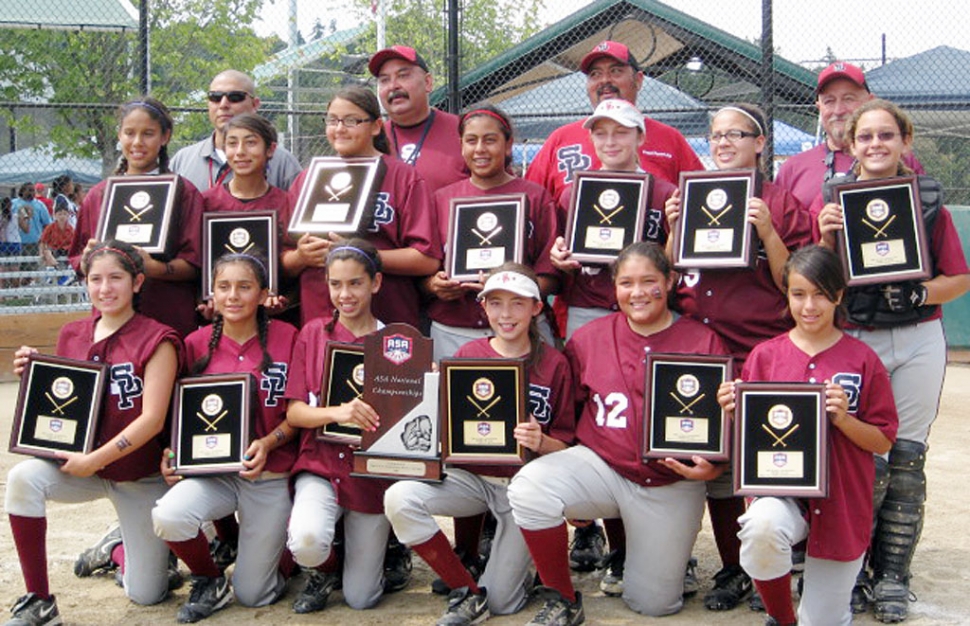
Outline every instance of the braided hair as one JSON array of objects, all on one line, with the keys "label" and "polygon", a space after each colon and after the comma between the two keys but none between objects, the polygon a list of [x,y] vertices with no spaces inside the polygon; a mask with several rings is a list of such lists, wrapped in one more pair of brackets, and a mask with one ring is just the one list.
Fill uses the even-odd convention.
[{"label": "braided hair", "polygon": [[[150,118],[158,123],[163,134],[172,132],[174,123],[171,113],[162,102],[149,96],[145,96],[122,105],[119,110],[119,118],[122,122],[131,112],[137,109],[144,111]],[[170,172],[169,166],[168,143],[161,145],[158,156],[158,168],[160,173],[164,174]],[[127,160],[123,155],[114,173],[118,175],[126,174],[128,167]]]},{"label": "braided hair", "polygon": [[[268,289],[268,276],[265,263],[258,257],[249,253],[244,254],[226,254],[219,258],[215,263],[212,274],[214,282],[224,267],[231,264],[240,263],[246,265],[253,273],[261,290]],[[206,354],[201,357],[192,365],[191,370],[192,375],[201,374],[208,366],[214,353],[218,346],[222,336],[224,327],[224,318],[221,313],[216,312],[213,318],[211,335]],[[268,337],[269,317],[263,304],[259,304],[256,311],[257,331],[263,356],[259,368],[261,372],[267,372],[274,362],[268,350]]]},{"label": "braided hair", "polygon": [[[331,248],[327,261],[328,268],[332,262],[340,260],[353,260],[362,265],[372,280],[382,271],[382,263],[377,248],[369,241],[359,238],[353,238]],[[331,319],[325,326],[327,332],[332,334],[339,318],[339,310],[334,307]]]}]

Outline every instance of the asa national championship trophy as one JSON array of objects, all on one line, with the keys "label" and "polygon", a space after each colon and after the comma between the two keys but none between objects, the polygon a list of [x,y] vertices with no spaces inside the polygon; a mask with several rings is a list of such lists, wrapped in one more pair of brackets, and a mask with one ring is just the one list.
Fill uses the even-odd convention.
[{"label": "asa national championship trophy", "polygon": [[380,415],[380,425],[376,431],[362,431],[361,436],[361,449],[354,453],[354,475],[384,478],[436,481],[441,480],[441,464],[439,450],[439,375],[432,372],[432,342],[411,325],[395,323],[365,337],[364,346],[364,381],[363,400]]}]

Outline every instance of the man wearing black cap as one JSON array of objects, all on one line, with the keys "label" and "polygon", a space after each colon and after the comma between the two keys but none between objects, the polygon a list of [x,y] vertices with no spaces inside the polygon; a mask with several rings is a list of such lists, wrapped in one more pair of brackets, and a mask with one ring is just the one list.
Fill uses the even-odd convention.
[{"label": "man wearing black cap", "polygon": [[[589,137],[589,132],[582,127],[583,119],[557,129],[549,136],[527,170],[526,178],[546,187],[560,203],[564,204],[563,192],[572,181],[574,172],[599,169],[600,165]],[[603,41],[581,60],[580,68],[587,76],[587,93],[593,109],[600,101],[611,98],[621,98],[634,104],[643,83],[643,73],[626,45],[612,41]],[[678,184],[680,171],[704,170],[702,163],[684,138],[676,129],[645,116],[645,141],[640,150],[640,166],[650,174]]]},{"label": "man wearing black cap", "polygon": [[461,153],[458,126],[459,119],[456,115],[432,108],[428,102],[433,86],[432,76],[424,59],[412,48],[405,46],[393,46],[377,52],[370,59],[368,69],[377,79],[379,100],[387,112],[390,122],[385,126],[392,150],[401,159],[414,166],[433,192],[468,176]]},{"label": "man wearing black cap", "polygon": [[[851,63],[836,61],[819,73],[816,91],[816,105],[819,111],[820,123],[826,134],[825,141],[819,145],[786,160],[779,170],[776,183],[790,192],[808,209],[821,192],[823,183],[835,176],[847,172],[854,163],[844,139],[845,126],[854,111],[865,102],[873,98],[861,69]],[[905,163],[918,174],[925,173],[921,164],[911,153],[904,156]]]}]

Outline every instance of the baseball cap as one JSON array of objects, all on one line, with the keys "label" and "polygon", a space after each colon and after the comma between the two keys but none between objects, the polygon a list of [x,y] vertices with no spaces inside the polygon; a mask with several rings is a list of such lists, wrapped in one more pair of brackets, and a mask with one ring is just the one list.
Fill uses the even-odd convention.
[{"label": "baseball cap", "polygon": [[640,71],[640,67],[626,45],[613,41],[605,40],[596,45],[591,52],[584,56],[581,62],[580,67],[584,73],[588,73],[590,65],[602,57],[610,57],[622,63],[629,65],[636,71]]},{"label": "baseball cap", "polygon": [[852,64],[841,61],[836,61],[821,71],[818,77],[815,93],[816,97],[826,85],[836,79],[846,79],[863,88],[868,92],[869,88],[866,82],[864,72],[858,67]]},{"label": "baseball cap", "polygon": [[523,274],[513,271],[501,271],[490,276],[487,280],[483,289],[478,296],[478,300],[482,300],[490,293],[496,291],[507,291],[517,295],[532,298],[537,300],[541,300],[539,288],[536,282]]},{"label": "baseball cap", "polygon": [[583,128],[590,129],[599,119],[610,119],[625,127],[632,128],[638,128],[641,132],[645,132],[645,126],[642,113],[631,103],[619,98],[610,98],[599,103],[591,116],[584,121]]},{"label": "baseball cap", "polygon": [[41,182],[36,182],[34,186],[35,186],[35,191],[38,193],[42,193],[46,188],[46,186]]},{"label": "baseball cap", "polygon": [[428,66],[424,60],[413,48],[405,46],[393,46],[377,52],[372,56],[368,64],[369,70],[373,76],[377,76],[383,64],[387,61],[395,58],[404,60],[419,67],[425,71],[428,71]]}]

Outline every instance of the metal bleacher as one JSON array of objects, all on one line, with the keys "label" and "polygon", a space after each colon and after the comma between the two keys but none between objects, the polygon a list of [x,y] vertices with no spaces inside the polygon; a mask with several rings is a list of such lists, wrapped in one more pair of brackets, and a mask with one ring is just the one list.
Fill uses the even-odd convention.
[{"label": "metal bleacher", "polygon": [[78,282],[75,271],[65,262],[56,267],[42,267],[37,256],[0,256],[0,315],[13,315],[29,313],[82,311],[91,308],[84,283]]}]

